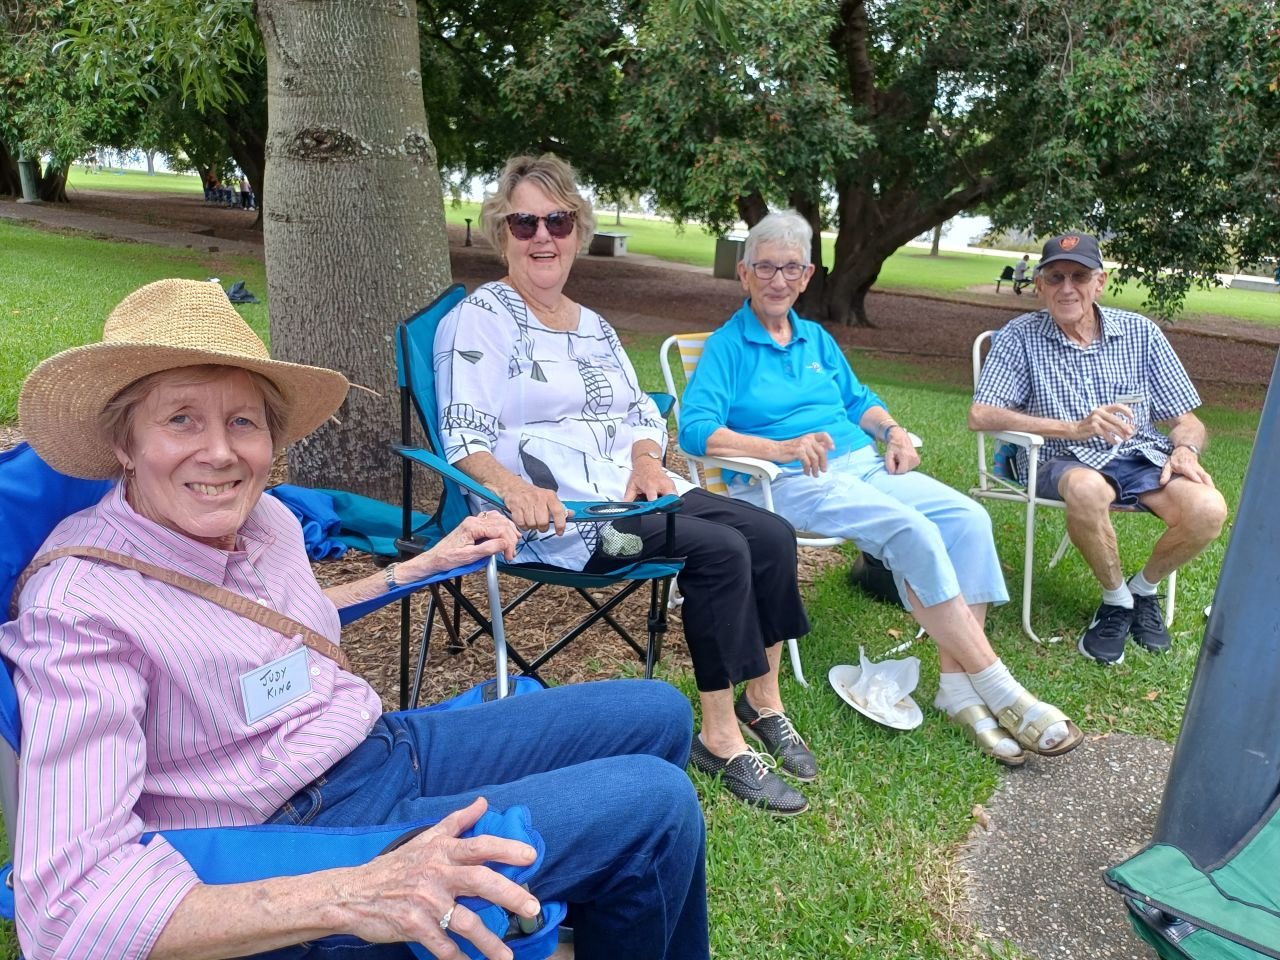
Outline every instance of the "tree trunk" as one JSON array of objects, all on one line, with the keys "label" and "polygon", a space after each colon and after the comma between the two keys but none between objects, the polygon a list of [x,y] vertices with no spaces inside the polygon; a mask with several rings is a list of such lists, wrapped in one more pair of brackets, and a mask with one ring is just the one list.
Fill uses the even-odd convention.
[{"label": "tree trunk", "polygon": [[69,202],[66,192],[66,180],[69,170],[58,167],[55,163],[51,163],[44,167],[39,180],[38,191],[39,199],[46,202]]},{"label": "tree trunk", "polygon": [[154,163],[155,151],[150,150],[145,151],[147,170],[147,174],[150,176],[154,176],[155,172]]},{"label": "tree trunk", "polygon": [[[430,301],[450,280],[449,254],[436,156],[429,138],[421,85],[416,4],[411,0],[390,4],[361,0],[257,0],[257,20],[266,46],[269,102],[266,155],[264,238],[273,353],[278,359],[334,367],[380,396],[354,389],[332,422],[289,451],[290,481],[306,485],[335,486],[394,501],[398,498],[398,463],[387,447],[398,435],[394,350],[395,323]],[[335,70],[334,63],[355,65],[354,69]]]},{"label": "tree trunk", "polygon": [[21,196],[21,185],[20,176],[15,157],[11,155],[4,141],[0,139],[0,195]]},{"label": "tree trunk", "polygon": [[931,258],[939,256],[940,241],[944,225],[940,223],[934,227],[930,253]]}]

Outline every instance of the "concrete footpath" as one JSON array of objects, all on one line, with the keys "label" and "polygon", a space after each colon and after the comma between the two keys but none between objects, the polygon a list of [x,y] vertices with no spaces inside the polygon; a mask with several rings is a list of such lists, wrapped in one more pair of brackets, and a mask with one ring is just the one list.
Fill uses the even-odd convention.
[{"label": "concrete footpath", "polygon": [[1031,757],[1023,767],[1009,771],[985,808],[986,826],[976,826],[960,856],[971,920],[984,935],[998,942],[1009,941],[1035,960],[1147,960],[1155,955],[1131,930],[1122,898],[1103,884],[1102,872],[1137,851],[1151,839],[1173,750],[1164,742],[1125,734],[1091,737],[1063,758]]},{"label": "concrete footpath", "polygon": [[67,204],[7,202],[0,201],[0,218],[16,221],[38,222],[48,226],[79,231],[99,236],[182,249],[186,248],[213,253],[229,253],[262,256],[262,245],[227,239],[84,213]]}]

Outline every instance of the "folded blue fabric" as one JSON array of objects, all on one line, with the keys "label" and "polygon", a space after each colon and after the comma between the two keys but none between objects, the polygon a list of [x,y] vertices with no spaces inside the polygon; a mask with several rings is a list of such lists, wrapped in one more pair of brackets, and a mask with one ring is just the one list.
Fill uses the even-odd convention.
[{"label": "folded blue fabric", "polygon": [[281,501],[298,519],[302,525],[305,548],[310,559],[316,561],[341,557],[346,553],[347,546],[338,536],[342,520],[335,509],[332,496],[326,491],[306,488],[289,484],[280,484],[266,491]]},{"label": "folded blue fabric", "polygon": [[[399,555],[394,541],[402,535],[402,507],[347,491],[324,489],[315,491],[330,496],[333,509],[340,520],[339,530],[333,534],[349,546],[376,555],[395,557]],[[413,530],[417,531],[431,520],[430,516],[415,511],[412,515]]]}]

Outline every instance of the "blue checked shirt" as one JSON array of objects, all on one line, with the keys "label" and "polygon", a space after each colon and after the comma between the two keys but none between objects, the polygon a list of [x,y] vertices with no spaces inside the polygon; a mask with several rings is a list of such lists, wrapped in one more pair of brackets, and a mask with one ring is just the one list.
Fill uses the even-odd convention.
[{"label": "blue checked shirt", "polygon": [[[995,334],[974,395],[974,403],[1017,410],[1032,416],[1063,421],[1083,420],[1092,410],[1129,394],[1142,397],[1130,405],[1135,414],[1136,433],[1122,443],[1116,457],[1142,456],[1159,467],[1166,462],[1172,446],[1153,424],[1172,419],[1197,408],[1202,401],[1165,336],[1151,320],[1133,312],[1095,306],[1101,317],[1101,336],[1085,348],[1073,343],[1061,332],[1046,309],[1019,315]],[[1040,458],[1046,460],[1070,454],[1096,469],[1111,459],[1112,445],[1097,436],[1085,441],[1046,439]],[[1017,465],[1019,476],[1027,476],[1027,452],[1020,448]]]}]

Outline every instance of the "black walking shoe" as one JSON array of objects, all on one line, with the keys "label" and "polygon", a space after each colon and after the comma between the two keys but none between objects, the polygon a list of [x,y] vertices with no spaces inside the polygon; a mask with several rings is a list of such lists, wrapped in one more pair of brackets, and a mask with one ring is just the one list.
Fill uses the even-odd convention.
[{"label": "black walking shoe", "polygon": [[768,769],[773,763],[772,757],[747,749],[725,760],[711,753],[702,742],[700,737],[695,735],[691,746],[690,765],[709,776],[719,776],[725,788],[738,799],[777,815],[789,816],[804,812],[808,807],[808,802],[802,794]]},{"label": "black walking shoe", "polygon": [[762,744],[769,753],[779,760],[783,771],[803,782],[814,781],[818,772],[816,758],[786,715],[768,708],[758,711],[750,704],[745,689],[735,703],[735,714],[746,734]]},{"label": "black walking shoe", "polygon": [[1167,652],[1171,647],[1171,638],[1166,627],[1161,601],[1163,597],[1159,595],[1146,596],[1134,594],[1134,613],[1130,634],[1137,644],[1150,652],[1157,653]]},{"label": "black walking shoe", "polygon": [[1077,647],[1081,653],[1101,664],[1116,665],[1123,663],[1125,646],[1134,618],[1134,609],[1102,603],[1097,609],[1092,621],[1080,637]]}]

